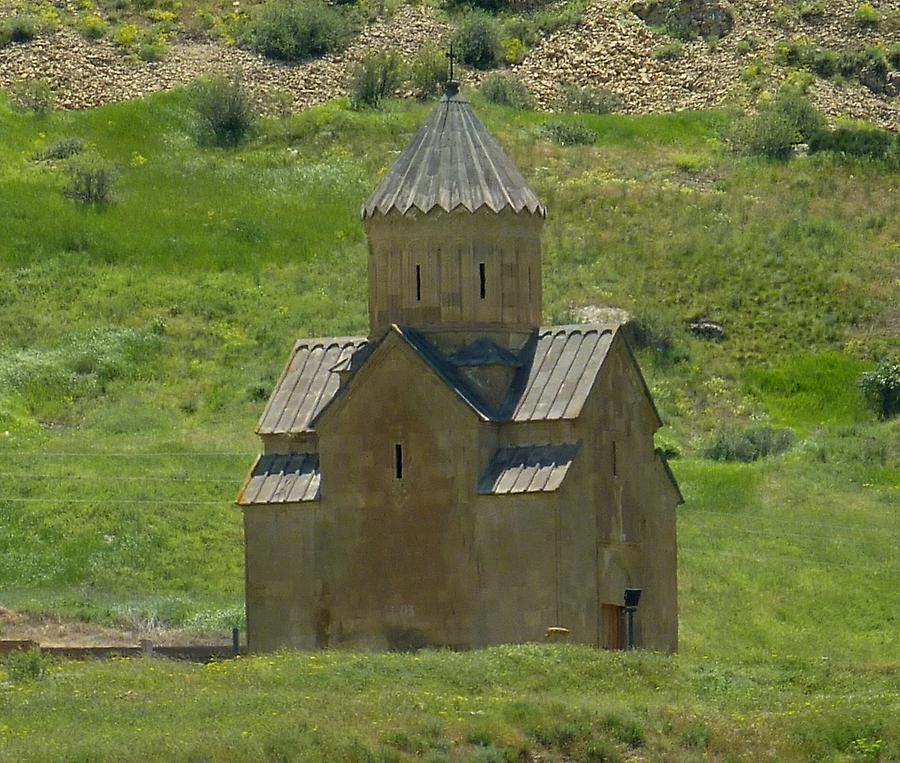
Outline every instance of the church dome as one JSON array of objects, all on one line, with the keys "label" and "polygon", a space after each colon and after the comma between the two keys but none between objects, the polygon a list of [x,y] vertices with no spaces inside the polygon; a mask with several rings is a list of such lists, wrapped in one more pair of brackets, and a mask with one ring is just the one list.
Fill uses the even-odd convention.
[{"label": "church dome", "polygon": [[485,208],[497,213],[509,209],[517,214],[525,210],[534,215],[546,216],[545,208],[518,171],[475,114],[469,103],[458,91],[458,86],[451,82],[447,92],[425,123],[363,206],[362,215],[364,220],[378,213],[386,215],[394,211],[404,215],[413,209],[426,214],[437,208],[449,213],[461,208],[473,213]]}]

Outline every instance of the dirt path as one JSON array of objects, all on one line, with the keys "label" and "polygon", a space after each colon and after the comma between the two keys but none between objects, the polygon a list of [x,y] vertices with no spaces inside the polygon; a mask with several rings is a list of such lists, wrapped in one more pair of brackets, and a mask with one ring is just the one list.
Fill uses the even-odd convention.
[{"label": "dirt path", "polygon": [[148,639],[158,645],[227,645],[231,643],[230,634],[200,634],[169,630],[116,629],[47,615],[38,615],[7,609],[0,607],[0,640],[31,640],[48,647],[135,646],[143,639]]}]

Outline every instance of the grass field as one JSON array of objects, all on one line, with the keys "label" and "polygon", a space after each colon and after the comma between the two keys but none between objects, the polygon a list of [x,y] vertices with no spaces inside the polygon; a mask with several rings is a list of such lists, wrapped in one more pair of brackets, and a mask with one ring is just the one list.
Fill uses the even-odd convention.
[{"label": "grass field", "polygon": [[[661,435],[687,499],[679,514],[681,653],[677,658],[531,647],[420,656],[329,654],[253,658],[207,668],[148,661],[53,665],[40,681],[0,673],[0,758],[9,760],[242,759],[299,760],[513,760],[525,749],[557,759],[887,760],[900,758],[898,491],[899,424],[877,421],[854,386],[859,372],[897,352],[900,218],[896,173],[879,164],[823,155],[783,163],[737,158],[718,138],[729,117],[719,113],[587,118],[600,135],[596,147],[562,148],[541,138],[543,116],[476,104],[480,114],[550,209],[545,238],[545,321],[568,321],[574,308],[603,302],[633,310],[662,340],[638,353],[667,425]],[[362,201],[428,112],[428,105],[392,103],[382,112],[353,112],[339,102],[286,119],[261,122],[251,140],[233,151],[199,146],[186,93],[177,92],[88,112],[32,116],[13,112],[0,97],[0,413],[0,605],[61,614],[100,623],[224,630],[242,622],[243,557],[240,516],[232,501],[256,448],[253,426],[295,336],[365,331],[365,245],[357,214]],[[34,155],[69,137],[79,137],[118,168],[113,203],[97,209],[65,198],[65,162],[34,161]],[[795,445],[781,456],[746,465],[703,459],[704,445],[721,430],[762,424],[791,429]],[[685,323],[699,316],[723,323],[727,339],[711,344],[689,336]]]}]

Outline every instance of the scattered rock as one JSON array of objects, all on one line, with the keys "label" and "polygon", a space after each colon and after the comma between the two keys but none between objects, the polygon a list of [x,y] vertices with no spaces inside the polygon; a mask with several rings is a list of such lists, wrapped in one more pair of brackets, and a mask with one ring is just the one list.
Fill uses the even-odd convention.
[{"label": "scattered rock", "polygon": [[724,327],[720,324],[707,319],[698,319],[689,324],[690,331],[695,337],[706,340],[718,342],[724,340],[726,335]]},{"label": "scattered rock", "polygon": [[623,309],[615,307],[602,305],[587,305],[573,309],[572,313],[573,319],[576,323],[580,323],[604,325],[623,325],[628,323],[634,318],[629,312]]}]

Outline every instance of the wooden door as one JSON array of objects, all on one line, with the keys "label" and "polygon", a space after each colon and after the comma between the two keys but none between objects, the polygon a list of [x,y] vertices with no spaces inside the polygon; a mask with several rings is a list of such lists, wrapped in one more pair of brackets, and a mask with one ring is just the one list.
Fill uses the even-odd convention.
[{"label": "wooden door", "polygon": [[601,611],[602,624],[601,625],[601,648],[619,650],[624,649],[624,607],[610,604],[602,604]]}]

